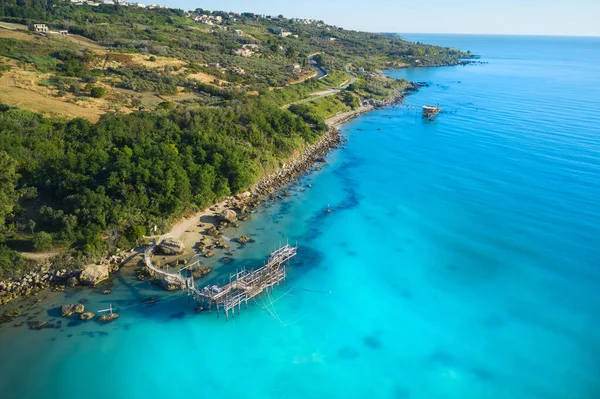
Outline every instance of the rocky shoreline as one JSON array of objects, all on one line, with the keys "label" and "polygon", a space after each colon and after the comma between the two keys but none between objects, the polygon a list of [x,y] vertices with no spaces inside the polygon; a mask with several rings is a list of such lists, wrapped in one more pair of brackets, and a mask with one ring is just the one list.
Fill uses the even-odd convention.
[{"label": "rocky shoreline", "polygon": [[[70,271],[63,268],[56,268],[49,264],[41,265],[38,270],[29,272],[20,278],[12,281],[0,281],[0,305],[5,305],[21,297],[28,297],[37,295],[43,290],[50,288],[56,291],[62,291],[67,287],[86,286],[93,286],[109,278],[110,274],[117,271],[125,259],[124,256],[110,256],[95,264],[89,265],[82,269]],[[261,203],[260,197],[269,195],[308,171],[318,159],[327,154],[331,149],[336,148],[342,143],[341,135],[338,129],[334,127],[329,129],[317,143],[311,145],[300,155],[289,160],[287,164],[281,166],[277,172],[267,175],[249,191],[233,197],[229,197],[222,201],[221,205],[239,214],[239,221],[247,220],[250,211]],[[195,248],[207,257],[212,257],[214,249],[223,247],[223,243],[209,243],[204,240]],[[228,226],[227,221],[223,221],[206,230],[209,236],[220,237],[222,230]],[[217,204],[209,209],[217,209]]]},{"label": "rocky shoreline", "polygon": [[0,281],[0,305],[4,305],[20,297],[25,297],[34,296],[39,293],[44,289],[51,288],[55,291],[61,291],[67,287],[73,287],[81,285],[93,286],[109,278],[110,273],[117,271],[124,258],[121,256],[113,255],[106,258],[96,264],[88,265],[84,269],[70,271],[63,268],[55,268],[51,265],[45,264],[41,265],[38,270],[29,272],[19,279],[8,281]]},{"label": "rocky shoreline", "polygon": [[301,155],[288,161],[288,163],[281,166],[276,172],[266,176],[251,190],[254,197],[268,195],[277,190],[308,171],[314,164],[317,160],[327,154],[331,149],[336,148],[342,143],[342,138],[341,134],[337,128],[333,127],[328,130],[318,142],[306,148]]},{"label": "rocky shoreline", "polygon": [[[305,174],[317,163],[324,160],[324,156],[333,149],[339,147],[343,142],[343,138],[337,126],[360,115],[378,108],[395,105],[401,103],[406,94],[418,90],[418,85],[412,84],[407,89],[388,100],[366,100],[359,109],[336,115],[328,120],[329,130],[323,135],[319,141],[309,146],[299,155],[290,159],[275,172],[265,176],[251,190],[236,196],[228,197],[220,203],[208,208],[218,214],[217,209],[224,208],[238,213],[240,222],[248,219],[250,211],[262,202],[261,198],[271,195],[271,199],[281,198],[272,195],[276,191]],[[62,291],[66,287],[73,287],[81,285],[93,286],[109,278],[110,273],[117,272],[125,260],[124,256],[112,255],[95,264],[89,265],[80,270],[69,271],[63,268],[56,268],[48,264],[41,265],[38,270],[29,272],[19,279],[8,281],[0,281],[0,305],[4,305],[18,298],[23,297],[35,296],[45,289],[51,288],[56,291]],[[214,254],[213,250],[224,246],[203,240],[197,244],[196,250],[208,257]],[[217,216],[215,225],[206,230],[207,236],[220,237],[222,230],[228,226],[227,222]]]}]

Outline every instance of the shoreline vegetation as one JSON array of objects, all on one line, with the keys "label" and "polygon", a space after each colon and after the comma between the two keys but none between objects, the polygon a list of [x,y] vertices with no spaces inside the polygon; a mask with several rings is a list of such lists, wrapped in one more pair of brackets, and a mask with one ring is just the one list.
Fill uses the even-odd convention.
[{"label": "shoreline vegetation", "polygon": [[[186,240],[186,256],[198,251],[209,257],[226,245],[217,239],[220,228],[238,223],[219,216],[225,206],[237,209],[242,221],[248,208],[257,205],[259,199],[311,168],[314,161],[341,142],[336,126],[349,118],[377,107],[392,104],[419,87],[413,83],[384,77],[380,71],[394,67],[459,65],[472,55],[455,49],[412,43],[384,35],[346,30],[320,21],[204,10],[150,9],[102,4],[97,7],[31,0],[22,3],[0,0],[0,78],[9,91],[0,90],[0,205],[0,304],[22,295],[34,295],[54,280],[60,289],[87,281],[93,284],[131,260],[133,254],[123,249],[142,246],[150,237],[177,238],[199,228],[180,219],[208,208],[214,224],[210,240]],[[22,100],[43,97],[43,101]],[[323,77],[312,77],[317,70]]]},{"label": "shoreline vegetation", "polygon": [[[324,156],[341,145],[345,141],[337,127],[363,114],[382,107],[401,104],[406,95],[418,90],[418,85],[411,84],[405,92],[387,100],[365,102],[356,109],[335,114],[325,121],[328,127],[327,132],[315,143],[306,148],[301,154],[290,158],[273,173],[266,175],[250,189],[235,196],[230,196],[201,210],[176,221],[165,234],[145,237],[147,242],[154,239],[158,242],[176,242],[178,247],[173,253],[164,253],[158,264],[177,263],[199,255],[212,257],[216,248],[227,249],[221,242],[222,230],[228,226],[222,214],[228,210],[236,212],[236,218],[229,221],[235,223],[247,220],[251,211],[265,201],[274,201],[282,199],[287,193],[276,194],[288,185],[296,182],[298,178],[310,172],[312,168],[324,161]],[[0,305],[6,305],[19,298],[41,294],[43,290],[50,288],[55,291],[63,291],[66,287],[87,286],[93,287],[97,284],[109,278],[111,274],[119,271],[122,266],[135,267],[143,265],[143,251],[145,245],[105,257],[97,262],[72,270],[52,267],[51,258],[39,267],[16,279],[0,281]],[[141,268],[139,278],[144,279],[153,276],[146,276]],[[203,275],[210,271],[205,268],[200,268]],[[200,219],[207,219],[211,221],[202,223]],[[170,290],[180,287],[164,287]],[[11,316],[6,321],[12,320]]]}]

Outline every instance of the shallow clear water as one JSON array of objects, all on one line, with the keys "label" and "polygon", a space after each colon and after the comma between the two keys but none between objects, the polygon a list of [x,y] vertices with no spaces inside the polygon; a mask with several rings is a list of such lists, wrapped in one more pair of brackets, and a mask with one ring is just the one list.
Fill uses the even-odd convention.
[{"label": "shallow clear water", "polygon": [[[272,247],[287,238],[300,245],[298,259],[292,262],[288,281],[274,293],[273,317],[254,304],[228,323],[214,314],[194,314],[186,296],[166,294],[156,305],[140,305],[140,298],[161,293],[125,273],[111,282],[114,293],[107,297],[89,290],[50,295],[41,314],[30,313],[35,319],[58,320],[54,306],[86,297],[90,311],[117,305],[122,318],[109,325],[63,321],[59,328],[31,331],[6,325],[0,327],[0,390],[3,398],[33,398],[180,397],[188,394],[199,397],[374,398],[596,398],[600,396],[600,121],[600,39],[528,37],[407,35],[408,39],[469,49],[490,63],[475,66],[395,71],[390,74],[431,84],[406,100],[407,105],[439,104],[445,111],[432,123],[421,120],[419,110],[409,107],[386,108],[363,116],[342,127],[350,143],[329,155],[327,165],[292,189],[294,196],[265,208],[237,232],[227,232],[227,237],[249,232],[257,242],[235,252],[240,259],[228,268],[261,264]],[[222,278],[228,270],[224,268],[214,278]]]}]

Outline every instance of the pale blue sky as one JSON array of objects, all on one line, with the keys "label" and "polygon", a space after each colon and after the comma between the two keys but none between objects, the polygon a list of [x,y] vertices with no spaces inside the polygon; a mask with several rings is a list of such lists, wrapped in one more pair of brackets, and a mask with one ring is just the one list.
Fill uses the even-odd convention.
[{"label": "pale blue sky", "polygon": [[147,3],[155,2],[184,9],[202,8],[212,10],[230,11],[277,15],[282,14],[288,17],[297,17],[321,19],[328,23],[350,29],[378,31],[433,33],[479,33],[504,34],[578,35],[600,36],[600,0],[447,0],[410,0],[278,0],[146,0]]}]

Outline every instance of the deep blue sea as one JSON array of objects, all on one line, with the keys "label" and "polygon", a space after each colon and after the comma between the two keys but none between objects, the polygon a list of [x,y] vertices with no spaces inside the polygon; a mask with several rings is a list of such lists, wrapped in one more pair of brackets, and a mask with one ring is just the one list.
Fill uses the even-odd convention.
[{"label": "deep blue sea", "polygon": [[[328,163],[291,188],[293,196],[265,207],[247,224],[226,236],[249,233],[257,242],[236,250],[237,261],[228,268],[261,264],[273,246],[288,239],[300,247],[286,283],[272,294],[268,313],[255,303],[228,322],[212,313],[195,314],[185,294],[165,294],[124,272],[109,283],[114,292],[106,297],[90,289],[51,294],[39,308],[28,309],[29,317],[52,321],[56,328],[33,331],[5,324],[0,327],[0,394],[2,398],[161,398],[186,396],[204,398],[325,398],[476,399],[497,398],[598,399],[600,388],[600,38],[433,35],[405,35],[410,40],[468,49],[487,63],[481,65],[392,71],[391,76],[430,83],[401,106],[365,114],[342,127],[348,145],[328,155]],[[122,318],[108,325],[63,320],[59,326],[56,306],[86,298],[89,311],[116,306]],[[434,122],[422,121],[418,107],[438,103],[443,111]],[[156,305],[142,305],[139,300],[150,295],[163,296]],[[223,268],[214,275],[222,277],[228,270]]]}]

